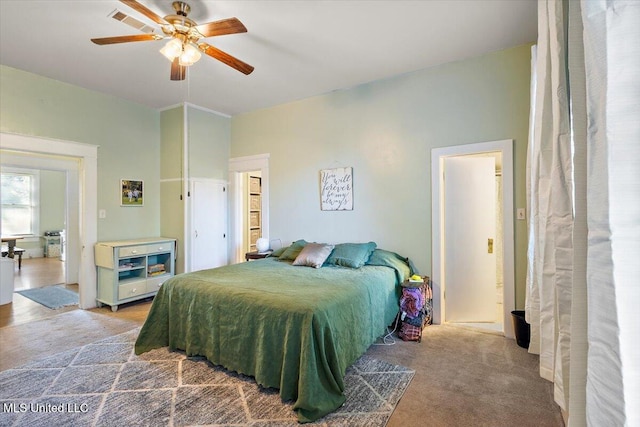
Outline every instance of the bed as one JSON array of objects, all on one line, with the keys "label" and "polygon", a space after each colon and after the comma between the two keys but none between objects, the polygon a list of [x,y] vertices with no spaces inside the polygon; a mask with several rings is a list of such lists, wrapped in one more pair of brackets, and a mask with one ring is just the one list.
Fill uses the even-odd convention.
[{"label": "bed", "polygon": [[290,260],[273,257],[212,269],[178,275],[165,282],[157,294],[135,345],[136,355],[160,347],[183,350],[190,356],[205,356],[211,363],[254,377],[261,386],[278,388],[282,399],[292,401],[300,423],[313,421],[339,408],[345,402],[343,377],[346,369],[379,337],[384,334],[398,312],[399,285],[411,272],[406,260],[394,253],[375,249],[364,266],[357,268],[333,265],[314,268],[297,266]]}]

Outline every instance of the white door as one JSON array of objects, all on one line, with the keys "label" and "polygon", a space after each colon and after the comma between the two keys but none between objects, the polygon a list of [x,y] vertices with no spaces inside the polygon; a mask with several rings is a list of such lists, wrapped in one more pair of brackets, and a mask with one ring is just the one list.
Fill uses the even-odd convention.
[{"label": "white door", "polygon": [[446,322],[493,322],[497,321],[496,296],[496,257],[493,249],[496,225],[495,167],[495,157],[447,157],[444,162],[444,255],[445,317]]},{"label": "white door", "polygon": [[191,267],[190,271],[194,271],[222,266],[227,264],[227,199],[226,184],[218,182],[205,180],[193,180],[191,194]]}]

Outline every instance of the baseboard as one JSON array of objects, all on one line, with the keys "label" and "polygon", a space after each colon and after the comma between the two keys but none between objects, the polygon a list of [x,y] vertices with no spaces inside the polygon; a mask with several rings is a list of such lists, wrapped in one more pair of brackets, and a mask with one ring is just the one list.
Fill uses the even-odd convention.
[{"label": "baseboard", "polygon": [[30,249],[25,249],[25,251],[23,255],[23,259],[27,258],[40,258],[44,257],[44,252],[43,248],[28,248]]}]

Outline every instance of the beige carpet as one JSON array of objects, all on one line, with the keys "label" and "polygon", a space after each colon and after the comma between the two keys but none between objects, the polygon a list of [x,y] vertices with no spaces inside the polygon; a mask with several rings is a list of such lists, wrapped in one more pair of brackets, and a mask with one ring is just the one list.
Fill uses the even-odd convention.
[{"label": "beige carpet", "polygon": [[530,354],[513,340],[497,335],[449,325],[428,326],[424,331],[422,343],[398,342],[390,347],[374,346],[368,351],[367,355],[416,370],[413,381],[398,405],[388,424],[389,427],[416,425],[414,420],[420,420],[420,426],[438,427],[461,426],[487,427],[514,426],[523,427],[564,426],[560,410],[553,400],[553,385],[539,376],[538,357]]}]

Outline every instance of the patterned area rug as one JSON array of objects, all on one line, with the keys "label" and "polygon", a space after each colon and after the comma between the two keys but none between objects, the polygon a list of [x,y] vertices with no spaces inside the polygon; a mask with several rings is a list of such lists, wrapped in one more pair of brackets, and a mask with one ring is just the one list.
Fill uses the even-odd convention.
[{"label": "patterned area rug", "polygon": [[55,285],[38,288],[28,289],[16,292],[27,298],[32,300],[51,309],[55,309],[71,305],[77,305],[79,302],[79,298],[78,294],[64,287],[64,285]]},{"label": "patterned area rug", "polygon": [[[202,358],[188,357],[182,352],[169,352],[166,348],[154,350],[138,356],[133,353],[133,345],[140,329],[135,330],[12,369],[0,372],[0,426],[176,426],[199,425],[228,426],[277,426],[282,427],[299,425],[290,403],[282,403],[277,390],[259,387],[251,377],[227,371],[211,364]],[[414,375],[413,370],[364,356],[346,371],[346,403],[335,412],[309,425],[318,426],[361,426],[372,427],[385,425]]]}]

